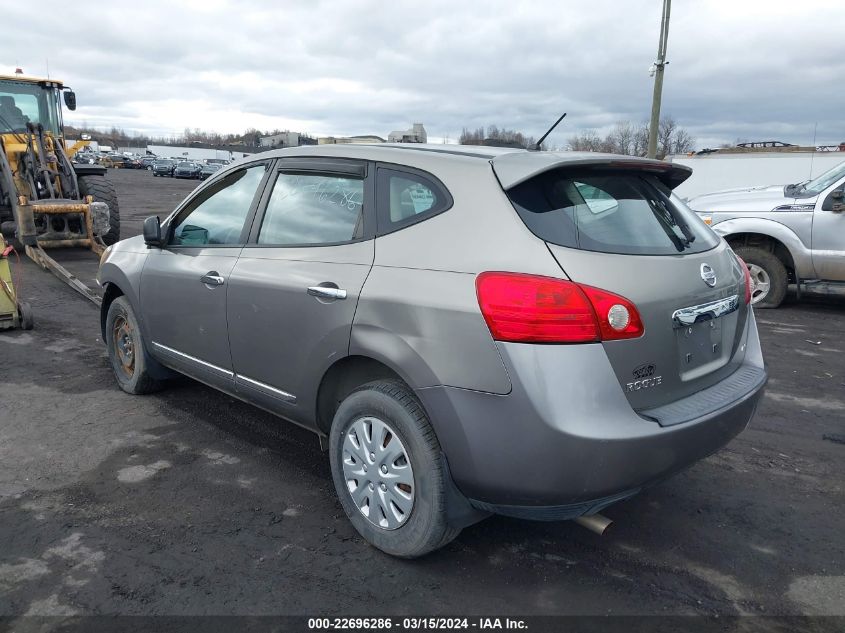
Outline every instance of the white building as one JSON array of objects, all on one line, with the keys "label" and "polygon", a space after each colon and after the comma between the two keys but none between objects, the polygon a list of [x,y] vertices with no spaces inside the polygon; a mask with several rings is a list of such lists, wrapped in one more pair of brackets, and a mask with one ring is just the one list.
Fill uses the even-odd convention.
[{"label": "white building", "polygon": [[682,155],[674,155],[667,158],[673,162],[692,168],[693,172],[690,178],[676,188],[675,192],[682,198],[690,198],[700,195],[728,189],[769,185],[782,185],[801,182],[813,178],[845,161],[845,151],[814,152],[810,151],[755,152],[718,152],[690,156]]},{"label": "white building", "polygon": [[296,132],[285,131],[277,134],[261,137],[258,144],[262,147],[295,147],[299,145],[300,141],[300,133]]},{"label": "white building", "polygon": [[180,146],[148,145],[146,149],[159,157],[181,159],[197,161],[205,161],[210,159],[231,161],[251,155],[255,152],[247,152],[236,150],[212,148],[207,148],[192,146]]},{"label": "white building", "polygon": [[388,136],[388,142],[395,143],[427,143],[427,134],[422,123],[414,123],[411,129],[405,130],[393,131]]},{"label": "white building", "polygon": [[384,139],[375,135],[358,135],[360,136],[342,137],[335,137],[331,136],[327,137],[320,137],[317,144],[364,144],[385,143]]}]

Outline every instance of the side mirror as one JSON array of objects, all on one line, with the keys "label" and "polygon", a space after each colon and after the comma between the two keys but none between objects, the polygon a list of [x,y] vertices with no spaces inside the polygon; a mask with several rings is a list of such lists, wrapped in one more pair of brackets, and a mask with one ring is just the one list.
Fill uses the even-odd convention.
[{"label": "side mirror", "polygon": [[76,110],[76,105],[77,105],[75,92],[71,90],[67,90],[63,92],[65,104],[69,110],[74,111]]},{"label": "side mirror", "polygon": [[155,247],[159,248],[162,246],[161,227],[159,216],[150,216],[145,219],[143,223],[143,237],[146,245],[150,247]]},{"label": "side mirror", "polygon": [[845,190],[841,189],[836,189],[830,193],[824,201],[822,206],[822,210],[827,211],[832,211],[838,213],[845,211],[845,204],[843,204],[843,199],[845,199]]}]

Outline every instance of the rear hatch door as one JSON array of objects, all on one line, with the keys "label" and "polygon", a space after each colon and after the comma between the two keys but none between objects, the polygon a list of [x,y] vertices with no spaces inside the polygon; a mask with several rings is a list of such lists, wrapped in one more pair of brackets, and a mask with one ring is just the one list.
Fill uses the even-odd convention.
[{"label": "rear hatch door", "polygon": [[622,388],[634,409],[655,408],[709,387],[735,371],[742,359],[741,341],[748,312],[745,302],[744,273],[731,249],[670,191],[689,174],[663,162],[607,157],[591,161],[551,160],[548,152],[539,168],[531,169],[529,160],[522,158],[523,178],[511,163],[499,172],[496,158],[492,163],[515,209],[531,231],[543,240],[567,277],[576,282],[619,294],[634,303],[643,321],[644,333],[640,338],[602,342]]}]

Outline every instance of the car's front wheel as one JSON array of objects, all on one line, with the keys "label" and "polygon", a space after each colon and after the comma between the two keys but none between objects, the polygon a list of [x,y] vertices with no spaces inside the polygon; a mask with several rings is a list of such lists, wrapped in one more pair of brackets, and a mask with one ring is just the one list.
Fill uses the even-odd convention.
[{"label": "car's front wheel", "polygon": [[127,299],[122,296],[115,299],[110,305],[107,313],[105,330],[108,353],[114,375],[121,389],[131,394],[142,394],[151,393],[160,389],[163,384],[149,375],[142,334],[137,319]]},{"label": "car's front wheel", "polygon": [[411,390],[400,381],[383,380],[364,384],[345,398],[335,414],[330,435],[330,459],[333,478],[340,503],[355,528],[368,543],[391,555],[407,558],[418,557],[444,546],[459,534],[460,529],[449,525],[446,514],[446,473],[440,446],[421,404]]},{"label": "car's front wheel", "polygon": [[785,298],[788,282],[787,270],[782,262],[770,251],[756,247],[745,246],[735,248],[736,254],[746,263],[751,277],[752,289],[751,303],[757,308],[777,308]]}]

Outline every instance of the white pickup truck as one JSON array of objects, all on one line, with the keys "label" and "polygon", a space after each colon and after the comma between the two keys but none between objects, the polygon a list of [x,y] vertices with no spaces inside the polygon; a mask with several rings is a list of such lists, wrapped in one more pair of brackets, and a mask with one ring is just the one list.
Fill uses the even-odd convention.
[{"label": "white pickup truck", "polygon": [[789,283],[796,284],[798,291],[811,284],[821,287],[839,286],[845,288],[845,161],[812,180],[794,184],[745,188],[706,194],[691,199],[687,203],[714,231],[723,236],[748,266],[752,276],[753,288],[752,302],[759,308],[774,308],[782,303]]}]

